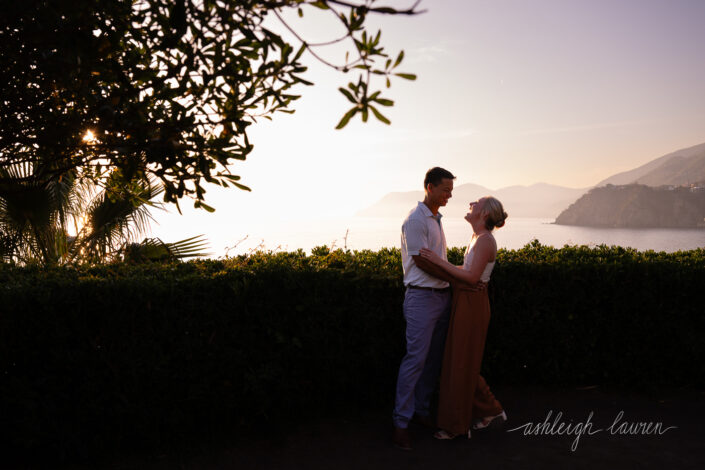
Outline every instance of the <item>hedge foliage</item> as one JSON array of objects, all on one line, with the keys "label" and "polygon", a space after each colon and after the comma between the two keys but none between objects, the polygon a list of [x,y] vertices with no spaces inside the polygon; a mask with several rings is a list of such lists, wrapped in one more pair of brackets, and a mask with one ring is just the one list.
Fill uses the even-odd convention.
[{"label": "hedge foliage", "polygon": [[[36,449],[50,450],[56,458],[166,445],[339,406],[391,406],[398,365],[404,353],[403,288],[399,249],[347,252],[319,247],[311,253],[256,253],[251,256],[165,265],[114,265],[46,270],[0,265],[0,439],[5,455]],[[483,371],[492,384],[663,386],[705,386],[705,354],[703,304],[705,288],[705,249],[670,253],[641,252],[615,247],[544,247],[536,241],[520,250],[500,250],[489,290],[492,312]],[[449,259],[459,265],[463,248],[449,249]]]}]

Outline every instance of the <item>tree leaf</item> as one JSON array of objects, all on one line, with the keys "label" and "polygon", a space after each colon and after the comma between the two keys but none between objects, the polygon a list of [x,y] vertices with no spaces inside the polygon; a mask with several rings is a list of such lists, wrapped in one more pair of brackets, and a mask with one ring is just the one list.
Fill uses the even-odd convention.
[{"label": "tree leaf", "polygon": [[338,124],[335,129],[341,129],[345,127],[348,123],[351,118],[359,111],[359,107],[353,107],[346,113]]},{"label": "tree leaf", "polygon": [[410,81],[416,80],[417,76],[415,74],[403,73],[395,73],[394,75],[402,78],[408,80],[412,80]]},{"label": "tree leaf", "polygon": [[347,89],[340,87],[339,90],[350,102],[357,104],[357,101],[350,91],[347,90]]},{"label": "tree leaf", "polygon": [[303,53],[307,48],[307,46],[306,44],[302,44],[294,57],[293,61],[295,62],[299,60]]},{"label": "tree leaf", "polygon": [[379,104],[383,106],[392,106],[394,105],[394,101],[388,99],[382,98],[375,98],[374,101]]},{"label": "tree leaf", "polygon": [[194,207],[197,208],[202,208],[206,210],[207,212],[212,213],[216,210],[212,207],[203,202],[203,201],[198,200],[194,202]]},{"label": "tree leaf", "polygon": [[404,52],[405,51],[401,50],[394,64],[394,67],[398,66],[402,61],[404,57]]},{"label": "tree leaf", "polygon": [[251,188],[242,184],[235,182],[233,182],[233,185],[242,190],[244,190],[250,192],[251,190]]},{"label": "tree leaf", "polygon": [[388,125],[391,124],[391,121],[379,112],[374,106],[370,105],[369,106],[376,118],[380,121]]}]

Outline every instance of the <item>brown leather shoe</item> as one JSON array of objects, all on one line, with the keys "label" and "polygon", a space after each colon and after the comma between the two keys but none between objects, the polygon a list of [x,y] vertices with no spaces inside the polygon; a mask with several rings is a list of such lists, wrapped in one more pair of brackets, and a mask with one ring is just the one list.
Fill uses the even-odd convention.
[{"label": "brown leather shoe", "polygon": [[394,426],[392,435],[392,439],[394,446],[400,449],[405,450],[412,450],[411,441],[410,435],[407,429]]}]

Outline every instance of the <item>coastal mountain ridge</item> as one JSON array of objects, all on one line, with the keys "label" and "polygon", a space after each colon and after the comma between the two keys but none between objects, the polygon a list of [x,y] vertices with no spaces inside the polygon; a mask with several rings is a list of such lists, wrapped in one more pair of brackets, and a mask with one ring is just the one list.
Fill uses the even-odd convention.
[{"label": "coastal mountain ridge", "polygon": [[653,160],[637,168],[616,174],[598,183],[596,187],[604,186],[608,184],[616,185],[635,184],[642,184],[650,186],[673,185],[684,185],[705,180],[705,142],[694,146],[678,150]]},{"label": "coastal mountain ridge", "polygon": [[[463,217],[467,212],[469,203],[487,195],[492,195],[498,198],[507,208],[510,217],[525,217],[554,218],[563,209],[587,191],[590,188],[569,188],[543,183],[538,183],[528,186],[515,185],[493,190],[483,186],[471,183],[465,183],[454,188],[453,196],[441,212],[447,217]],[[382,218],[391,217],[403,218],[415,205],[425,197],[422,190],[414,191],[389,193],[373,205],[360,211],[355,215],[365,217],[378,217]]]},{"label": "coastal mountain ridge", "polygon": [[636,180],[635,183],[654,187],[663,185],[674,186],[683,186],[705,181],[705,150],[702,154],[689,157],[680,156],[676,156],[665,162],[659,167]]},{"label": "coastal mountain ridge", "polygon": [[[641,207],[642,203],[648,205],[654,196],[653,192],[634,188],[622,193],[610,192],[600,193],[600,206],[590,209],[592,194],[588,190],[609,186],[637,185],[656,188],[664,187],[670,190],[680,187],[687,187],[705,181],[705,142],[664,155],[634,169],[613,175],[591,188],[570,188],[544,183],[538,183],[527,186],[515,185],[493,190],[477,184],[469,183],[457,186],[447,206],[442,209],[443,216],[462,217],[468,211],[468,203],[486,195],[493,195],[501,201],[511,217],[556,218],[558,224],[583,225],[597,224],[589,217],[583,222],[581,217],[562,214],[570,207],[579,208],[582,215],[610,210],[610,205],[603,202],[610,194],[621,197],[628,194],[640,200],[634,203]],[[364,217],[403,218],[424,196],[423,190],[389,193],[371,206],[359,211],[356,215]],[[686,196],[678,192],[663,197],[677,205],[686,204]],[[623,226],[612,222],[604,222],[609,216],[599,217],[595,216],[599,226]],[[669,217],[662,214],[650,223],[659,224],[669,223]],[[654,210],[667,210],[667,206],[658,204],[651,206]],[[640,208],[629,213],[636,214],[642,213]],[[635,221],[636,227],[645,222]],[[574,205],[580,199],[580,206]],[[633,220],[631,216],[625,218]]]}]

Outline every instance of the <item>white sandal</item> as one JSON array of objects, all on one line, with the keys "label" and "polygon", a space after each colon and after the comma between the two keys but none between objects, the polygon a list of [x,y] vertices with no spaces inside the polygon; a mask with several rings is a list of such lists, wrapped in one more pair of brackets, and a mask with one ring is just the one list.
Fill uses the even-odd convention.
[{"label": "white sandal", "polygon": [[490,426],[494,428],[503,425],[507,420],[507,416],[504,410],[501,413],[495,416],[487,417],[480,420],[473,424],[472,429],[477,430],[484,429],[490,427]]},{"label": "white sandal", "polygon": [[[462,434],[454,434],[442,429],[441,429],[434,433],[434,438],[441,440],[451,440],[461,435]],[[471,439],[471,432],[472,431],[468,430],[467,437],[469,439]]]}]

